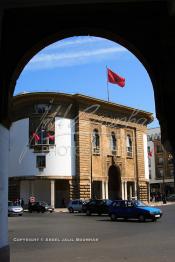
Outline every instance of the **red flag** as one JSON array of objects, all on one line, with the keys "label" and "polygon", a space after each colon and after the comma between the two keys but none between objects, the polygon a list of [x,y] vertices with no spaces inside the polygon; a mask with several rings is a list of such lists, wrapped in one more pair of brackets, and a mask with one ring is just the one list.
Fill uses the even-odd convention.
[{"label": "red flag", "polygon": [[47,133],[47,138],[48,136],[49,140],[54,141],[54,135],[50,135],[50,133]]},{"label": "red flag", "polygon": [[107,67],[108,78],[108,82],[109,82],[113,84],[117,84],[121,87],[124,87],[125,85],[125,78],[122,77],[118,75],[108,68]]},{"label": "red flag", "polygon": [[153,156],[153,148],[152,150],[148,152],[148,156],[151,157]]},{"label": "red flag", "polygon": [[32,135],[35,140],[35,141],[39,141],[40,139],[39,135],[37,133],[33,132]]}]

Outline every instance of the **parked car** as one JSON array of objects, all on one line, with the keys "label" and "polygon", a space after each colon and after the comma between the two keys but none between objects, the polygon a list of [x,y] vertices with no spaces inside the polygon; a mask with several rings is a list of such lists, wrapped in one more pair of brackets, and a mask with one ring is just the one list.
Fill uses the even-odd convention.
[{"label": "parked car", "polygon": [[16,204],[11,201],[8,201],[8,216],[15,215],[22,216],[23,214],[23,208],[19,205]]},{"label": "parked car", "polygon": [[168,201],[170,201],[174,202],[175,200],[175,194],[173,194],[166,197],[167,202]]},{"label": "parked car", "polygon": [[116,220],[117,218],[132,219],[130,218],[139,219],[139,221],[143,222],[147,219],[152,219],[150,220],[155,221],[160,218],[161,218],[162,214],[162,211],[158,208],[153,207],[145,205],[145,204],[140,201],[136,200],[135,201],[119,200],[115,200],[117,201],[113,201],[109,209],[109,215],[112,221]]},{"label": "parked car", "polygon": [[75,211],[80,212],[82,212],[82,206],[87,203],[87,201],[79,199],[75,199],[77,200],[70,200],[67,209],[68,207],[68,209],[70,213],[74,213]]},{"label": "parked car", "polygon": [[39,202],[34,202],[29,204],[28,206],[28,210],[30,213],[35,212],[35,211],[39,213],[40,212],[45,213],[43,212],[48,212],[52,213],[54,210],[54,208],[53,208],[46,203],[46,202],[41,201]]},{"label": "parked car", "polygon": [[109,200],[104,199],[106,200],[100,199],[102,200],[97,199],[94,199],[90,200],[90,201],[83,205],[82,209],[85,214],[86,212],[86,215],[90,215],[94,213],[99,215],[104,214],[108,214],[109,210],[109,207],[112,202],[113,201]]}]

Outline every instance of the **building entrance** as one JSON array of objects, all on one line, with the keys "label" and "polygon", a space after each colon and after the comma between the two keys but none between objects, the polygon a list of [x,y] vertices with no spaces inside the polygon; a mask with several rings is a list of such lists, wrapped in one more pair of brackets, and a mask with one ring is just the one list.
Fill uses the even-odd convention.
[{"label": "building entrance", "polygon": [[109,199],[114,200],[116,199],[120,199],[121,197],[121,175],[120,168],[117,166],[115,165],[111,165],[113,166],[110,166],[108,173],[108,191]]},{"label": "building entrance", "polygon": [[60,179],[59,179],[55,181],[55,207],[57,208],[61,208],[66,207],[70,199],[70,195],[69,182],[68,180]]},{"label": "building entrance", "polygon": [[93,181],[92,188],[93,192],[92,190],[92,198],[101,199],[102,199],[102,181]]}]

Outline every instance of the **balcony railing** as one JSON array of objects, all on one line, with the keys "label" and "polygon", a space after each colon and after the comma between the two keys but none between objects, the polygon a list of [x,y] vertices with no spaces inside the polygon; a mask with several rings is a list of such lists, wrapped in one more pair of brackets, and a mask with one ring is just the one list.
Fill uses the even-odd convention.
[{"label": "balcony railing", "polygon": [[100,148],[98,147],[93,147],[93,152],[92,150],[93,154],[100,154]]},{"label": "balcony railing", "polygon": [[34,153],[39,153],[43,152],[47,153],[50,152],[50,148],[51,148],[56,145],[52,144],[34,144],[36,145],[32,145],[33,150],[34,148]]}]

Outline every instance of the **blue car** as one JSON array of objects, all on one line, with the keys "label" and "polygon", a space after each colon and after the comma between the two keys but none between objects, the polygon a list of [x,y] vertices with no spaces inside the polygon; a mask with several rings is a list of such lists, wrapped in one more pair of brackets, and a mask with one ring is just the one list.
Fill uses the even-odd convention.
[{"label": "blue car", "polygon": [[116,200],[114,201],[113,201],[109,208],[109,215],[112,221],[114,221],[118,218],[131,219],[137,219],[141,222],[143,222],[147,219],[152,219],[150,220],[155,221],[160,218],[161,218],[162,214],[162,211],[158,208],[147,206],[145,204],[138,200],[131,201],[127,200]]}]

